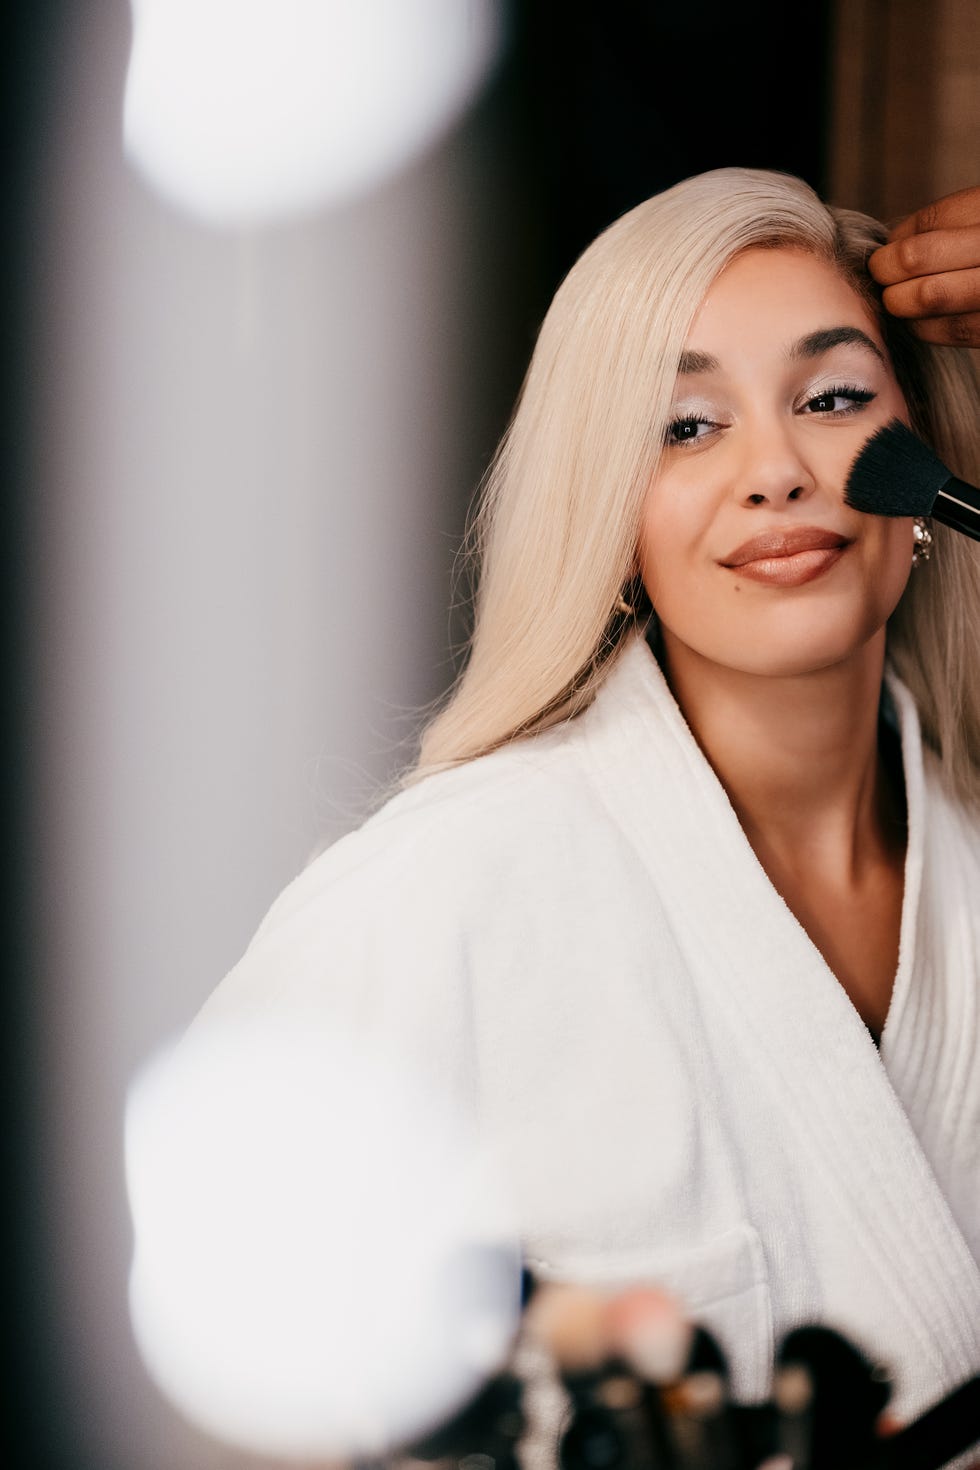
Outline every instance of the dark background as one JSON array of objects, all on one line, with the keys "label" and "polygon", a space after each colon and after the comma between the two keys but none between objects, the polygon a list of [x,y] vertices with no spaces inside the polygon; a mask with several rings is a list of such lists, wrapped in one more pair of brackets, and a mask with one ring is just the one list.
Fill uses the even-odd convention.
[{"label": "dark background", "polygon": [[626,0],[606,5],[536,0],[514,8],[516,45],[512,64],[514,100],[524,141],[526,169],[543,218],[541,271],[549,295],[580,252],[602,228],[640,201],[690,175],[725,165],[774,168],[801,175],[821,193],[825,185],[825,122],[830,46],[830,6],[820,3],[806,5],[804,16],[773,0],[746,0],[737,6],[717,0],[675,5]]},{"label": "dark background", "polygon": [[43,166],[45,117],[58,86],[56,41],[69,19],[69,6],[48,0],[6,8],[0,51],[0,130],[5,219],[0,237],[0,280],[3,344],[2,386],[0,390],[0,480],[3,512],[2,561],[0,565],[0,666],[3,672],[4,719],[0,763],[7,901],[0,1014],[0,1101],[3,1114],[0,1210],[0,1352],[0,1461],[12,1469],[73,1463],[55,1451],[51,1430],[58,1424],[59,1396],[44,1328],[54,1309],[44,1263],[34,1246],[44,1187],[35,1140],[35,1101],[45,1082],[30,1065],[35,1019],[32,996],[37,992],[32,943],[40,916],[32,880],[30,668],[30,599],[24,569],[29,559],[32,496],[30,359],[31,353],[31,258],[37,225],[33,214],[38,176]]}]

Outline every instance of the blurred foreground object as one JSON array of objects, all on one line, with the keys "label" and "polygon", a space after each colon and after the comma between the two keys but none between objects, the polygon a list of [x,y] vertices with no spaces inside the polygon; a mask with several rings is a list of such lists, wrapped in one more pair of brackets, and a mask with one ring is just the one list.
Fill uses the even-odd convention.
[{"label": "blurred foreground object", "polygon": [[124,141],[127,156],[155,189],[181,208],[213,225],[248,225],[301,212],[364,192],[421,154],[452,126],[477,93],[499,53],[502,28],[499,0],[133,0],[133,45],[124,101]]},{"label": "blurred foreground object", "polygon": [[463,1125],[390,1061],[364,1053],[344,1034],[324,1035],[266,1021],[259,1025],[199,1026],[184,1043],[152,1060],[131,1088],[126,1117],[126,1165],[136,1240],[129,1295],[135,1334],[148,1369],[160,1388],[194,1424],[231,1443],[276,1456],[310,1458],[379,1454],[447,1418],[504,1362],[520,1315],[521,1262],[490,1167],[474,1150]]},{"label": "blurred foreground object", "polygon": [[[851,1470],[937,1470],[980,1438],[980,1377],[962,1385],[904,1429],[886,1413],[892,1387],[886,1367],[874,1362],[844,1336],[822,1325],[794,1329],[781,1340],[774,1361],[771,1399],[749,1404],[733,1400],[726,1355],[712,1334],[685,1321],[679,1301],[645,1285],[609,1292],[558,1283],[534,1285],[524,1333],[547,1352],[567,1397],[557,1445],[558,1470]],[[415,1459],[397,1463],[394,1470],[418,1470],[417,1458],[439,1461],[439,1470],[515,1470],[528,1424],[521,1381],[506,1370],[498,1375],[458,1419],[410,1450]],[[553,1463],[555,1433],[537,1451]]]}]

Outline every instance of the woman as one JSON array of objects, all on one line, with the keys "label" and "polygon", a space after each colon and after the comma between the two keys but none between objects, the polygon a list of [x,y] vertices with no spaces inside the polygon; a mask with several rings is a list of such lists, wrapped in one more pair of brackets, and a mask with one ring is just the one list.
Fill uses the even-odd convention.
[{"label": "woman", "polygon": [[886,316],[866,262],[886,234],[863,215],[827,209],[802,181],[765,171],[723,169],[684,182],[632,210],[592,243],[561,287],[543,324],[518,407],[492,468],[477,530],[481,577],[470,659],[457,689],[426,732],[406,789],[309,867],[277,901],[245,956],[205,1008],[205,1017],[297,1011],[326,1029],[347,1025],[416,1063],[498,1146],[517,1202],[526,1254],[540,1276],[605,1283],[653,1280],[678,1293],[728,1350],[738,1397],[767,1396],[775,1340],[797,1323],[822,1320],[856,1339],[897,1374],[895,1414],[908,1419],[980,1366],[980,815],[980,683],[976,671],[980,567],[975,546],[936,526],[927,565],[911,521],[860,516],[842,501],[847,470],[869,434],[895,415],[913,425],[960,477],[980,480],[980,404],[969,364],[952,348],[935,349]]}]

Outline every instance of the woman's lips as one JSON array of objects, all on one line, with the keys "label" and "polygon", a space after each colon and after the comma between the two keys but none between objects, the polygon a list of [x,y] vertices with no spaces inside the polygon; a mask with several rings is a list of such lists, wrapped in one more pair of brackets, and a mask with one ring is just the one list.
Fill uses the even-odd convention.
[{"label": "woman's lips", "polygon": [[744,543],[722,561],[721,565],[740,577],[774,586],[789,587],[802,585],[821,575],[838,561],[851,543],[842,535],[814,527],[800,527],[781,532],[766,532]]},{"label": "woman's lips", "polygon": [[841,544],[834,548],[810,550],[777,557],[752,560],[731,569],[737,576],[772,585],[788,587],[801,585],[814,579],[835,564],[847,549],[847,544]]}]

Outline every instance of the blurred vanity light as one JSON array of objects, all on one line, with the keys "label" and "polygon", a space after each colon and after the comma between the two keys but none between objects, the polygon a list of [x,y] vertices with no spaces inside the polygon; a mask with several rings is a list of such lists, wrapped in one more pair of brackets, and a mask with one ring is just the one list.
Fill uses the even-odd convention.
[{"label": "blurred vanity light", "polygon": [[127,156],[159,193],[194,215],[214,224],[249,225],[303,211],[365,191],[418,156],[450,128],[476,93],[497,57],[502,36],[501,0],[133,0],[133,42],[124,100],[124,139]]},{"label": "blurred vanity light", "polygon": [[352,1039],[263,1022],[262,1026],[200,1027],[181,1045],[157,1054],[131,1086],[126,1115],[126,1169],[135,1238],[129,1307],[143,1361],[160,1388],[190,1420],[220,1439],[268,1455],[304,1459],[378,1454],[445,1421],[504,1360],[517,1330],[521,1255],[489,1161],[476,1157],[464,1128],[391,1063],[359,1052]]}]

